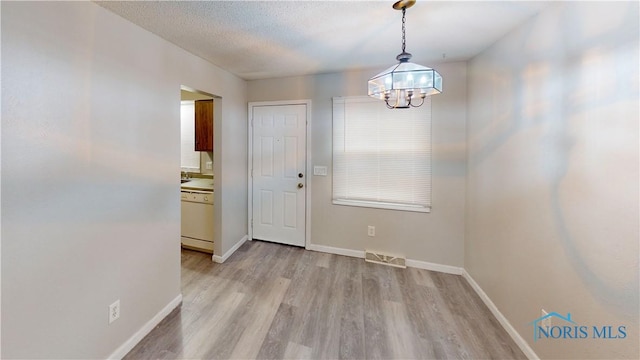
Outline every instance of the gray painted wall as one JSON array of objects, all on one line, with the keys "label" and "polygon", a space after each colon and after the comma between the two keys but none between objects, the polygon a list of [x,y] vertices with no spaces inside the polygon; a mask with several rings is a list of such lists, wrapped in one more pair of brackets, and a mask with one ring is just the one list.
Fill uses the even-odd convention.
[{"label": "gray painted wall", "polygon": [[[248,82],[248,101],[269,101],[303,99],[312,99],[312,141],[310,150],[313,165],[328,166],[328,177],[314,176],[312,180],[311,209],[311,244],[361,251],[367,249],[405,256],[409,259],[462,267],[463,261],[465,189],[466,85],[466,62],[440,64],[422,64],[432,66],[440,72],[445,80],[443,93],[432,98],[433,175],[432,212],[428,214],[333,205],[331,188],[332,144],[332,97],[366,95],[366,85],[368,78],[381,70],[360,71],[251,81]],[[367,237],[367,225],[376,225],[376,237]]]},{"label": "gray painted wall", "polygon": [[[638,329],[639,179],[638,2],[561,2],[524,24],[469,63],[469,75],[467,216],[465,254],[465,267],[521,335],[542,358],[639,358]],[[589,339],[533,340],[533,327],[528,323],[541,316],[541,309],[570,315],[579,326],[589,326]],[[592,325],[626,325],[627,337],[621,340],[592,339]],[[553,325],[566,325],[556,318]]]},{"label": "gray painted wall", "polygon": [[[223,97],[224,106],[216,122],[216,214],[220,251],[230,248],[246,234],[246,173],[246,82],[122,19],[91,2],[2,3],[2,230],[2,307],[1,358],[106,358],[180,293],[179,109],[181,84]],[[119,298],[121,302],[121,318],[108,326],[108,305]]]},{"label": "gray painted wall", "polygon": [[[2,257],[2,358],[105,358],[180,293],[179,266],[179,86],[184,85],[223,97],[223,105],[217,108],[214,161],[216,180],[216,252],[223,255],[247,233],[246,101],[312,99],[312,163],[329,167],[328,177],[313,177],[311,236],[312,244],[358,250],[370,249],[401,254],[416,260],[464,267],[542,358],[637,358],[638,354],[638,12],[638,3],[564,3],[553,7],[511,33],[469,64],[461,63],[432,64],[445,78],[444,93],[433,98],[433,213],[422,214],[331,205],[331,97],[366,94],[365,81],[377,70],[245,82],[91,3],[2,3]],[[529,322],[540,315],[540,308],[571,314],[580,324],[627,324],[626,340],[533,341]],[[107,326],[107,306],[119,297],[122,304],[121,319]],[[376,225],[377,237],[366,237],[366,225]],[[469,73],[469,100],[467,108],[467,69]]]}]

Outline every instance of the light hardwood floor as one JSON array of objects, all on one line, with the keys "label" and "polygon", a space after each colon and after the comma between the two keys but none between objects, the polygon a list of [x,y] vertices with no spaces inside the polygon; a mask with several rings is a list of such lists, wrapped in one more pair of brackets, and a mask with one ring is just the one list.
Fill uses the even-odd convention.
[{"label": "light hardwood floor", "polygon": [[527,359],[462,277],[412,268],[402,269],[368,263],[361,259],[309,251],[300,248],[258,241],[246,242],[225,264],[212,263],[210,255],[182,249],[182,283],[183,303],[166,318],[127,355],[125,359],[435,359]]}]

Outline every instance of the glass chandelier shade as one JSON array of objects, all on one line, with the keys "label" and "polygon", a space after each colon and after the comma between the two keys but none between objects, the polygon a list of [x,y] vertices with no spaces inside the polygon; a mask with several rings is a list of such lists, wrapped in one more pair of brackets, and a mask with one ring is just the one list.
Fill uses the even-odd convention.
[{"label": "glass chandelier shade", "polygon": [[442,77],[436,70],[406,61],[402,61],[397,64],[392,66],[371,78],[368,82],[368,95],[385,101],[390,108],[408,108],[410,105],[416,107],[421,105],[425,97],[432,95],[442,93]]},{"label": "glass chandelier shade", "polygon": [[405,15],[406,9],[414,4],[416,0],[402,0],[397,2],[393,5],[394,9],[401,10],[403,14],[402,21],[402,52],[396,58],[399,62],[371,78],[368,82],[368,95],[372,97],[384,100],[388,108],[402,108],[417,107],[422,105],[426,96],[442,93],[442,77],[436,70],[409,62],[412,55],[405,51],[406,44],[405,39]]}]

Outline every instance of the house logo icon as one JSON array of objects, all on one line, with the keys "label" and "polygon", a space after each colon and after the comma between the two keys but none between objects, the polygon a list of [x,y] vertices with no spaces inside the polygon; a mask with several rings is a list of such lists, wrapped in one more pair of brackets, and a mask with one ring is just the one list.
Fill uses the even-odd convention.
[{"label": "house logo icon", "polygon": [[551,312],[529,323],[529,325],[533,325],[534,329],[534,341],[536,341],[540,338],[541,332],[547,337],[550,330],[549,326],[542,326],[543,321],[554,317],[559,319],[569,324],[577,325],[571,318],[571,314],[567,312],[567,316],[565,317],[556,312]]}]

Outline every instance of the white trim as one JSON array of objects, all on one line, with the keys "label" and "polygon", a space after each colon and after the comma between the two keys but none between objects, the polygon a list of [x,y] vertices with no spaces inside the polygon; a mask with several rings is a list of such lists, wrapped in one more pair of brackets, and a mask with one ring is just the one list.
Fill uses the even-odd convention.
[{"label": "white trim", "polygon": [[311,232],[311,194],[313,173],[311,159],[311,144],[312,138],[311,129],[312,123],[311,108],[312,104],[311,100],[305,100],[307,114],[306,119],[307,122],[305,132],[306,130],[306,160],[305,158],[306,166],[306,199],[305,206],[306,210],[305,219],[305,247],[310,244]]},{"label": "white trim", "polygon": [[312,119],[311,112],[312,100],[308,99],[302,99],[300,100],[272,101],[248,102],[248,153],[247,163],[248,169],[248,188],[247,207],[248,211],[247,224],[247,232],[249,240],[253,240],[252,218],[253,212],[253,178],[252,174],[253,136],[253,128],[252,123],[253,107],[261,106],[306,105],[306,125],[305,129],[306,139],[305,155],[306,171],[306,183],[305,216],[305,248],[308,248],[310,243],[311,205],[312,174],[311,153],[311,130]]},{"label": "white trim", "polygon": [[510,323],[507,319],[499,310],[489,297],[476,282],[467,271],[463,269],[462,275],[478,295],[514,341],[523,352],[528,359],[533,360],[538,360],[539,358],[535,352]]},{"label": "white trim", "polygon": [[177,307],[182,303],[182,294],[180,294],[171,301],[152,318],[110,355],[107,359],[122,359],[129,352],[148,334],[167,316]]},{"label": "white trim", "polygon": [[371,201],[356,200],[344,199],[333,199],[332,202],[335,205],[348,206],[361,207],[381,209],[392,210],[407,211],[427,213],[431,212],[431,206],[425,207],[420,205],[398,204],[381,202]]},{"label": "white trim", "polygon": [[212,256],[212,260],[217,263],[222,263],[228,259],[233,253],[249,239],[248,235],[244,235],[242,239],[238,242],[222,256],[214,255]]},{"label": "white trim", "polygon": [[[407,267],[411,267],[444,273],[459,275],[463,274],[464,268],[439,264],[415,260],[406,259],[405,263]],[[310,244],[305,248],[308,250],[353,257],[360,258],[365,258],[365,251],[354,250],[350,249],[332,247],[314,244]]]},{"label": "white trim", "polygon": [[405,263],[407,267],[411,267],[415,268],[422,269],[449,274],[460,275],[464,272],[464,268],[458,267],[428,262],[416,260],[406,259]]},{"label": "white trim", "polygon": [[250,102],[248,103],[247,124],[248,133],[247,144],[247,175],[248,179],[247,186],[247,211],[248,209],[247,218],[247,232],[249,240],[253,240],[253,230],[252,226],[253,218],[253,174],[252,172],[253,160],[253,109],[254,103]]},{"label": "white trim", "polygon": [[365,258],[365,252],[363,251],[355,250],[340,248],[326,246],[313,244],[308,244],[306,248],[308,250],[320,252],[340,255],[359,258]]}]

